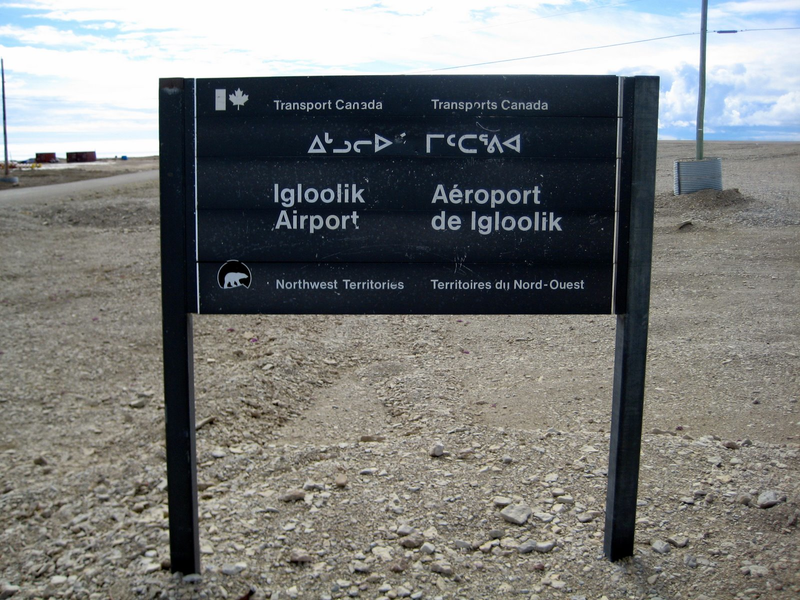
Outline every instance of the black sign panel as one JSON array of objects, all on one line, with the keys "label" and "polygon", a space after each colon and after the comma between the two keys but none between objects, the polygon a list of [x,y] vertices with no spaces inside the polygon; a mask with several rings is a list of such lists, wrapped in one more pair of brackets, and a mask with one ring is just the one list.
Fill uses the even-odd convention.
[{"label": "black sign panel", "polygon": [[620,209],[628,201],[620,195],[622,115],[618,77],[524,76],[404,76],[400,77],[265,78],[196,80],[191,95],[191,190],[187,198],[187,222],[197,266],[188,274],[197,284],[197,312],[248,313],[614,313],[620,253]]},{"label": "black sign panel", "polygon": [[208,117],[224,120],[232,113],[243,119],[268,115],[332,117],[357,116],[361,118],[378,114],[415,117],[429,115],[467,117],[467,123],[475,116],[616,117],[618,113],[618,97],[619,77],[613,76],[490,76],[382,76],[238,78],[202,79],[195,81],[196,114],[198,119]]},{"label": "black sign panel", "polygon": [[442,209],[464,211],[489,208],[519,211],[543,206],[548,197],[557,197],[559,210],[607,210],[615,195],[616,164],[609,160],[518,160],[465,158],[432,161],[423,159],[347,160],[236,158],[204,158],[199,160],[197,199],[197,209],[313,209],[318,212],[337,212],[348,202],[363,211],[378,210],[421,210]]},{"label": "black sign panel", "polygon": [[250,157],[255,150],[262,157],[310,157],[361,158],[404,157],[559,158],[615,158],[616,142],[616,119],[612,118],[470,117],[387,117],[380,113],[367,118],[332,116],[316,117],[280,115],[279,121],[269,117],[233,120],[222,128],[220,119],[198,119],[198,130],[205,133],[198,138],[198,157]]},{"label": "black sign panel", "polygon": [[[281,314],[314,313],[364,313],[364,305],[375,305],[383,314],[421,313],[419,303],[424,302],[425,314],[477,313],[482,314],[570,313],[581,314],[606,312],[611,301],[612,287],[608,269],[604,267],[535,268],[523,264],[481,265],[472,268],[461,265],[393,263],[383,264],[318,264],[252,263],[247,272],[236,272],[232,277],[229,263],[204,263],[199,268],[200,296],[204,312],[248,314],[257,313]],[[227,288],[217,282],[221,269],[231,283]]]}]

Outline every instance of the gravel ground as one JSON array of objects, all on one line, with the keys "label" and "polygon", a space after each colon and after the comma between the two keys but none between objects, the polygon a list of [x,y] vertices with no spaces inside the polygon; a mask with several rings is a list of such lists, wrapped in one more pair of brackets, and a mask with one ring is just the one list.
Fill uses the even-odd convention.
[{"label": "gravel ground", "polygon": [[706,143],[706,155],[723,157],[724,191],[672,196],[672,160],[693,154],[693,143],[663,142],[659,147],[650,343],[635,555],[613,564],[602,557],[615,319],[610,316],[202,316],[194,319],[202,575],[170,573],[161,356],[157,181],[5,205],[0,189],[0,320],[0,599],[249,598],[582,599],[800,598],[800,417],[799,402],[800,144]]}]

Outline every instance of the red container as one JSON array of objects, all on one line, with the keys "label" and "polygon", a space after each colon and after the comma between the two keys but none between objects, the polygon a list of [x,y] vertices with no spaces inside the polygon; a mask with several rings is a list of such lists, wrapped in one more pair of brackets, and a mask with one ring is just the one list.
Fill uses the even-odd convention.
[{"label": "red container", "polygon": [[41,164],[48,163],[57,163],[58,161],[55,153],[36,153],[36,162]]},{"label": "red container", "polygon": [[67,163],[73,163],[94,162],[97,160],[95,151],[88,152],[67,152]]}]

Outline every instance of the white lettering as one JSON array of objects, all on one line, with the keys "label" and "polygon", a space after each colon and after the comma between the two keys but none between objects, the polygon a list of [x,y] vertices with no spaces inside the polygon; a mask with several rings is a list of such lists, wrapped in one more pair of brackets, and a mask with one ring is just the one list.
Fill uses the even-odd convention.
[{"label": "white lettering", "polygon": [[[562,217],[557,217],[551,212],[536,212],[531,215],[514,216],[508,214],[504,215],[499,211],[487,214],[482,214],[472,211],[470,221],[470,229],[482,235],[489,235],[496,232],[505,231],[537,232],[541,231],[558,232],[562,231],[560,224]],[[441,217],[444,218],[444,210]]]},{"label": "white lettering", "polygon": [[382,110],[383,108],[382,101],[373,99],[368,101],[350,101],[339,99],[334,103],[337,110]]},{"label": "white lettering", "polygon": [[356,210],[349,214],[340,215],[334,214],[325,216],[317,214],[298,214],[298,210],[292,210],[290,215],[288,210],[282,210],[279,214],[274,227],[275,230],[285,229],[289,230],[306,231],[311,234],[324,229],[329,230],[336,230],[359,229],[358,221],[360,216]]},{"label": "white lettering", "polygon": [[541,191],[538,185],[528,189],[512,189],[507,191],[502,189],[460,189],[459,184],[455,184],[449,191],[444,184],[437,184],[431,200],[432,205],[438,202],[446,204],[469,204],[473,203],[482,205],[489,204],[493,209],[504,204],[516,205],[520,204],[529,205],[529,200],[535,205],[541,204],[540,196]]},{"label": "white lettering", "polygon": [[273,187],[273,201],[280,204],[285,208],[291,208],[300,203],[306,203],[313,204],[320,201],[326,204],[336,203],[340,204],[365,203],[364,194],[365,189],[354,183],[348,184],[338,183],[334,186],[321,189],[306,186],[300,183],[293,187],[283,187],[276,183]]},{"label": "white lettering", "polygon": [[516,101],[505,99],[500,103],[503,111],[539,111],[548,110],[548,103],[541,100],[531,101]]}]

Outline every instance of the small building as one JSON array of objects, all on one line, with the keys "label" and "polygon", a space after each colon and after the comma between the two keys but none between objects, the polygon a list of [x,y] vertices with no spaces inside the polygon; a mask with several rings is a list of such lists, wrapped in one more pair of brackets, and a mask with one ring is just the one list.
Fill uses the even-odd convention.
[{"label": "small building", "polygon": [[97,159],[95,151],[91,151],[87,152],[67,152],[67,163],[76,163],[95,162]]},{"label": "small building", "polygon": [[36,153],[36,159],[35,157],[36,162],[41,164],[50,163],[57,163],[58,161],[57,157],[55,152],[50,153],[49,151],[44,153]]}]

